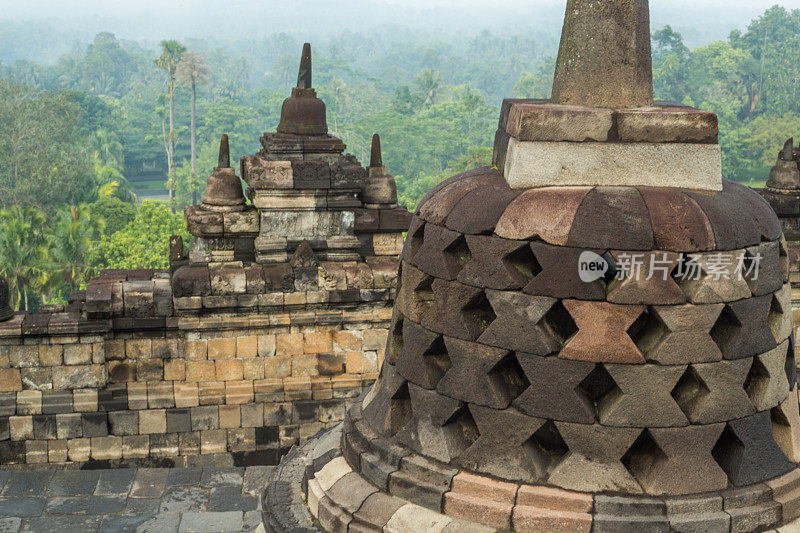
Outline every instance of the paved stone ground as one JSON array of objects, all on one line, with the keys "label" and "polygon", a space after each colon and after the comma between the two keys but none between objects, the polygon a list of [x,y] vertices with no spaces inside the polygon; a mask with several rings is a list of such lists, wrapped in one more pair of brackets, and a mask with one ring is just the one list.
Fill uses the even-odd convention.
[{"label": "paved stone ground", "polygon": [[155,468],[92,470],[62,470],[14,471],[0,470],[0,533],[32,532],[61,533],[73,531],[159,533],[165,532],[194,533],[253,531],[261,522],[260,494],[264,489],[271,467],[256,466],[245,468]]}]

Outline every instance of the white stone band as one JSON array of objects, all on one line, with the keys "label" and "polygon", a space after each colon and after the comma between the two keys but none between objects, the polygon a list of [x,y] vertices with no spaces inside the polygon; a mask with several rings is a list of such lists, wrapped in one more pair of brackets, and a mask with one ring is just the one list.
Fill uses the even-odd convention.
[{"label": "white stone band", "polygon": [[551,186],[643,186],[670,187],[716,191],[722,190],[721,151],[718,144],[660,143],[547,142],[526,142],[510,138],[505,161],[504,175],[511,188],[527,188]]}]

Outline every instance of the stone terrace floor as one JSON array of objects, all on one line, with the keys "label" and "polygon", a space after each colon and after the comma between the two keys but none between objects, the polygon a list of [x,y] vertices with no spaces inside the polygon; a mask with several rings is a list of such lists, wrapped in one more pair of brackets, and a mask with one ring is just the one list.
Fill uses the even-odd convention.
[{"label": "stone terrace floor", "polygon": [[72,470],[0,471],[0,532],[29,532],[62,533],[75,531],[156,533],[169,532],[203,532],[254,531],[261,523],[260,496],[272,467],[257,466],[245,468],[153,468],[97,470]]}]

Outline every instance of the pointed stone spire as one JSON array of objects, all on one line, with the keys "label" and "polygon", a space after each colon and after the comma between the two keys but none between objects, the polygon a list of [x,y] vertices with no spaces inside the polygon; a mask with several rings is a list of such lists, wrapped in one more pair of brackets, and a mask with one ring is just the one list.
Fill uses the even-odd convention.
[{"label": "pointed stone spire", "polygon": [[218,165],[207,180],[200,207],[205,210],[218,211],[241,211],[246,207],[246,201],[242,189],[241,181],[230,164],[230,157],[228,135],[221,135]]},{"label": "pointed stone spire", "polygon": [[324,102],[317,98],[316,92],[312,87],[312,72],[311,49],[309,43],[304,43],[296,87],[292,89],[291,96],[284,100],[281,112],[281,118],[276,132],[283,135],[320,136],[327,135],[326,108]]},{"label": "pointed stone spire", "polygon": [[229,140],[227,134],[223,134],[221,138],[219,150],[218,163],[218,168],[230,168],[230,157]]},{"label": "pointed stone spire", "polygon": [[648,107],[654,105],[653,92],[649,8],[649,0],[568,0],[556,68],[551,103],[589,107],[620,108]]},{"label": "pointed stone spire", "polygon": [[380,139],[379,135],[377,133],[373,135],[371,147],[370,162],[370,167],[383,167]]},{"label": "pointed stone spire", "polygon": [[302,52],[300,65],[298,75],[297,88],[302,89],[308,89],[312,88],[312,74],[311,51],[310,43],[304,43]]},{"label": "pointed stone spire", "polygon": [[779,155],[779,159],[786,161],[792,161],[794,158],[793,149],[794,151],[793,138],[789,138],[785,143]]},{"label": "pointed stone spire", "polygon": [[396,183],[393,177],[389,175],[385,166],[383,166],[380,139],[379,134],[374,134],[372,140],[369,169],[368,167],[368,175],[363,187],[361,196],[362,200],[368,208],[384,208],[397,206],[397,192]]}]

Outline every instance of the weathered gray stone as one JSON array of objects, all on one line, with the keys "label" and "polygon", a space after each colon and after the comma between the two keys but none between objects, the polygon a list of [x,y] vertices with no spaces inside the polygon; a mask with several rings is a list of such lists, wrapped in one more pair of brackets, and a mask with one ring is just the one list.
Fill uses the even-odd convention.
[{"label": "weathered gray stone", "polygon": [[635,441],[641,430],[633,428],[612,428],[596,424],[590,425],[556,422],[555,424],[569,451],[562,461],[548,475],[548,483],[567,489],[585,492],[596,492],[607,491],[631,493],[642,493],[642,488],[621,462],[622,457]]},{"label": "weathered gray stone", "polygon": [[788,382],[785,368],[787,351],[789,344],[788,340],[768,352],[753,357],[753,365],[750,370],[746,387],[747,392],[757,411],[768,410],[778,405],[786,399],[789,394],[790,386]]},{"label": "weathered gray stone", "polygon": [[620,277],[610,281],[608,285],[606,299],[610,302],[619,304],[672,305],[686,303],[686,296],[671,275],[680,261],[680,254],[669,252],[649,252],[633,255],[628,252],[612,251],[611,255],[615,264],[620,266]]},{"label": "weathered gray stone", "polygon": [[768,319],[772,299],[771,295],[749,298],[726,304],[717,322],[711,332],[712,337],[719,347],[725,359],[738,359],[764,353],[775,348],[776,343],[769,325]]},{"label": "weathered gray stone", "polygon": [[637,338],[637,345],[644,354],[647,360],[664,365],[698,363],[722,360],[722,354],[710,335],[710,331],[716,322],[724,306],[723,304],[716,304],[697,306],[689,304],[680,306],[654,306],[650,308],[652,316]]},{"label": "weathered gray stone", "polygon": [[597,495],[595,499],[595,514],[593,518],[593,524],[592,531],[607,532],[629,532],[633,533],[641,531],[656,532],[666,532],[670,531],[666,515],[664,502],[662,500],[647,498],[631,498],[620,496]]},{"label": "weathered gray stone", "polygon": [[[581,384],[594,369],[596,364],[578,361],[571,361],[553,357],[541,357],[530,354],[516,353],[515,357],[530,385],[514,400],[513,405],[523,413],[546,419],[589,424],[595,422],[596,414],[594,402],[582,389]],[[520,380],[516,375],[511,378]]]},{"label": "weathered gray stone", "polygon": [[692,424],[705,424],[725,421],[752,415],[756,410],[744,388],[752,363],[751,359],[731,360],[710,363],[694,364],[687,368],[670,393]]},{"label": "weathered gray stone", "polygon": [[664,143],[583,143],[520,141],[510,138],[505,162],[504,175],[511,188],[522,188],[554,186],[653,186],[700,189],[710,191],[722,191],[721,151],[717,144]]},{"label": "weathered gray stone", "polygon": [[732,484],[739,487],[756,483],[776,477],[789,471],[792,465],[773,439],[769,411],[763,411],[752,416],[736,420],[729,421],[713,451],[714,458],[726,472]]},{"label": "weathered gray stone", "polygon": [[654,495],[671,495],[690,494],[720,490],[727,488],[728,480],[726,474],[715,461],[711,452],[724,428],[724,423],[677,428],[655,428],[647,430],[641,434],[638,440],[626,454],[625,462],[627,467],[637,479],[647,493]]},{"label": "weathered gray stone", "polygon": [[630,108],[653,106],[652,63],[650,49],[649,5],[646,0],[627,1],[616,0],[600,3],[582,0],[570,0],[567,5],[554,77],[552,102],[560,104],[594,107],[611,107]]},{"label": "weathered gray stone", "polygon": [[785,284],[773,296],[772,303],[769,315],[769,326],[777,343],[781,343],[791,335],[793,330],[793,315],[791,301],[791,284]]},{"label": "weathered gray stone", "polygon": [[688,424],[686,417],[670,394],[685,369],[679,366],[631,365],[606,364],[605,367],[619,389],[603,398],[598,406],[599,422],[604,425],[634,427],[674,427]]},{"label": "weathered gray stone", "polygon": [[476,343],[445,337],[444,342],[448,359],[452,364],[438,383],[437,391],[452,398],[497,409],[504,409],[523,388],[522,376],[515,375],[513,356],[507,350],[490,347]]},{"label": "weathered gray stone", "polygon": [[543,443],[555,443],[553,448],[543,447],[538,444],[528,447],[526,442],[545,426],[545,420],[524,415],[513,409],[507,409],[502,411],[471,405],[469,409],[477,429],[474,441],[458,458],[458,462],[462,467],[508,480],[531,482],[544,478],[565,452],[563,441],[559,444],[560,437],[547,438],[558,434],[552,427],[552,423],[539,434]]},{"label": "weathered gray stone", "polygon": [[[562,332],[556,327],[551,326],[552,318],[547,316],[556,304],[556,298],[533,296],[515,292],[487,290],[485,294],[491,307],[492,312],[496,317],[477,338],[479,343],[506,349],[522,351],[538,355],[545,355],[556,352],[560,349],[565,336],[571,332]],[[520,335],[520,331],[526,331],[525,335]]]}]

